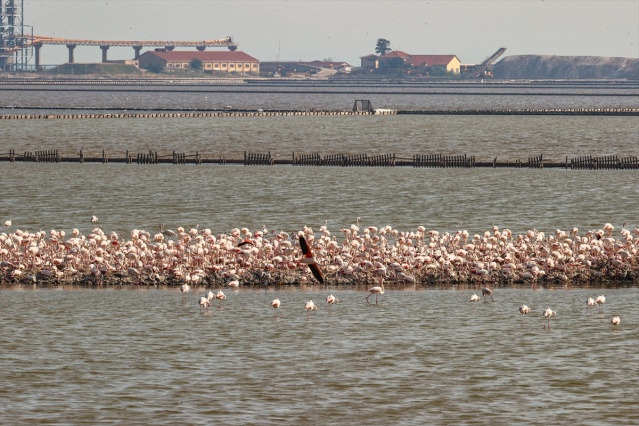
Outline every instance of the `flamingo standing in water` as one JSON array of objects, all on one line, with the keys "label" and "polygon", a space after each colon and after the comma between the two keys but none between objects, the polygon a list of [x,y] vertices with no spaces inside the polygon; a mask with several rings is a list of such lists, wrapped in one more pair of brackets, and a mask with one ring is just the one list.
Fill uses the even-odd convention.
[{"label": "flamingo standing in water", "polygon": [[520,306],[519,309],[520,314],[524,315],[530,313],[531,309],[526,305],[524,304]]},{"label": "flamingo standing in water", "polygon": [[484,299],[489,295],[494,303],[494,299],[492,295],[493,291],[490,288],[486,287],[482,287],[482,295]]},{"label": "flamingo standing in water", "polygon": [[550,309],[552,308],[548,307],[544,312],[543,315],[546,320],[547,318],[548,325],[548,329],[550,329],[550,318],[556,316],[556,312]]},{"label": "flamingo standing in water", "polygon": [[201,296],[203,297],[200,297],[198,303],[201,311],[203,307],[205,309],[210,307],[211,305],[210,301],[206,298],[208,297]]},{"label": "flamingo standing in water", "polygon": [[223,290],[219,290],[215,295],[215,298],[221,301],[227,299],[225,294],[221,291]]},{"label": "flamingo standing in water", "polygon": [[98,221],[98,220],[97,216],[93,215],[91,219],[92,224],[93,223],[97,223]]},{"label": "flamingo standing in water", "polygon": [[304,309],[307,310],[309,312],[309,316],[311,311],[317,311],[317,307],[312,300],[310,300],[305,304]]},{"label": "flamingo standing in water", "polygon": [[470,298],[470,302],[476,302],[480,300],[480,297],[474,293]]},{"label": "flamingo standing in water", "polygon": [[376,286],[372,287],[368,290],[370,294],[366,297],[367,304],[370,296],[374,294],[376,295],[376,305],[378,302],[378,295],[383,294],[384,294],[384,279],[380,277],[380,282],[381,286]]},{"label": "flamingo standing in water", "polygon": [[281,303],[278,297],[271,302],[271,306],[275,309],[277,309],[279,308]]},{"label": "flamingo standing in water", "polygon": [[606,299],[604,295],[602,294],[595,299],[595,303],[600,307],[605,303]]},{"label": "flamingo standing in water", "polygon": [[186,293],[188,293],[190,289],[190,287],[188,284],[184,283],[185,284],[180,285],[180,290],[182,294],[182,297],[183,299],[186,298]]},{"label": "flamingo standing in water", "polygon": [[615,326],[618,326],[620,323],[620,317],[618,316],[616,316],[611,319],[611,323]]},{"label": "flamingo standing in water", "polygon": [[304,237],[300,235],[299,240],[301,249],[304,256],[300,261],[302,263],[307,264],[309,268],[314,276],[320,283],[324,283],[324,279],[315,259],[314,258],[310,248],[307,243]]},{"label": "flamingo standing in water", "polygon": [[4,227],[11,227],[12,225],[12,221],[10,220],[6,220],[4,223]]},{"label": "flamingo standing in water", "polygon": [[591,297],[589,297],[586,303],[587,308],[588,307],[591,307],[595,305],[595,300]]},{"label": "flamingo standing in water", "polygon": [[327,297],[325,303],[329,304],[330,305],[338,303],[339,301],[336,297],[331,294],[328,296]]}]

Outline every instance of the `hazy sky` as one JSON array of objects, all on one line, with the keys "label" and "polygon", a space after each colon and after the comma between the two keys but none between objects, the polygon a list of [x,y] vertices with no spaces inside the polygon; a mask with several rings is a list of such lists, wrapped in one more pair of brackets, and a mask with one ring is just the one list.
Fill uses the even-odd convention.
[{"label": "hazy sky", "polygon": [[[507,50],[505,56],[523,54],[613,56],[639,58],[639,0],[505,0],[497,1],[475,0],[431,0],[427,1],[349,0],[337,1],[301,0],[24,0],[24,24],[33,26],[35,35],[100,40],[208,40],[233,36],[240,49],[262,61],[283,60],[309,60],[329,58],[359,65],[359,57],[373,53],[377,38],[388,38],[392,48],[415,54],[455,54],[463,64],[479,63],[503,45]],[[42,65],[66,62],[69,55],[65,46],[45,46],[42,50]],[[102,58],[100,48],[79,46],[75,51],[75,62],[99,62]],[[109,59],[132,59],[133,48],[110,48]]]}]

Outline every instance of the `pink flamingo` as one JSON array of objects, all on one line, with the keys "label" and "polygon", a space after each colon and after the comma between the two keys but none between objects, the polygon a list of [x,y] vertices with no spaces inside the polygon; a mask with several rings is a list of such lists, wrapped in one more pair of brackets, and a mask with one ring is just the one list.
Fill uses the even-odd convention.
[{"label": "pink flamingo", "polygon": [[329,304],[330,305],[338,303],[339,301],[336,297],[331,294],[328,296],[327,297],[325,303]]},{"label": "pink flamingo", "polygon": [[275,309],[278,309],[280,307],[281,303],[278,297],[271,302],[271,306]]},{"label": "pink flamingo", "polygon": [[199,299],[198,303],[201,311],[203,307],[205,309],[211,306],[211,304],[209,300],[205,297],[203,296]]},{"label": "pink flamingo", "polygon": [[620,317],[618,316],[616,316],[611,319],[611,323],[615,326],[618,326],[620,323]]},{"label": "pink flamingo", "polygon": [[312,300],[310,300],[305,304],[304,308],[307,312],[308,310],[309,316],[311,311],[317,311],[317,307]]},{"label": "pink flamingo", "polygon": [[520,306],[519,309],[520,314],[525,315],[531,312],[531,309],[526,305],[524,304]]},{"label": "pink flamingo", "polygon": [[367,304],[370,296],[374,294],[376,295],[376,305],[378,302],[378,295],[383,294],[384,294],[384,279],[380,277],[380,282],[381,286],[376,286],[372,287],[368,290],[370,294],[366,297]]},{"label": "pink flamingo", "polygon": [[476,302],[480,300],[480,297],[474,293],[470,298],[470,302]]},{"label": "pink flamingo", "polygon": [[546,320],[547,318],[548,325],[548,329],[550,329],[550,318],[556,316],[556,312],[550,309],[552,308],[548,307],[544,312],[543,315]]},{"label": "pink flamingo", "polygon": [[494,299],[492,295],[493,291],[490,288],[486,287],[482,287],[482,296],[484,297],[484,301],[487,296],[490,296],[493,302],[494,302]]},{"label": "pink flamingo", "polygon": [[188,284],[184,283],[185,284],[180,285],[180,290],[182,294],[182,295],[183,300],[186,296],[186,293],[188,293],[190,289],[190,287]]},{"label": "pink flamingo", "polygon": [[315,278],[321,283],[324,283],[324,279],[315,259],[314,258],[310,248],[307,243],[304,237],[300,235],[299,240],[301,249],[304,256],[300,261],[302,263],[307,264]]}]

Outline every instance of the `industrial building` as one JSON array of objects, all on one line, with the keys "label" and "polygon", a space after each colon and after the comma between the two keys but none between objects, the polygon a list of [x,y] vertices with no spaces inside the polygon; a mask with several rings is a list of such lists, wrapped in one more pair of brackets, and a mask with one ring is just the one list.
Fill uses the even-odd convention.
[{"label": "industrial building", "polygon": [[202,62],[202,68],[205,72],[218,73],[226,73],[259,74],[260,70],[260,65],[259,60],[241,51],[170,51],[161,50],[157,51],[148,51],[138,57],[139,67],[145,69],[151,66],[160,66],[165,70],[170,70],[189,69],[191,66],[191,62],[195,59]]}]

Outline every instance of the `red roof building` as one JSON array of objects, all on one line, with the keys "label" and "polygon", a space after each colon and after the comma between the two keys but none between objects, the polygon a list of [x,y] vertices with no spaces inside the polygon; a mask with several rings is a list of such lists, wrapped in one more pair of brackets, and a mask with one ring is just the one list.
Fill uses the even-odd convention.
[{"label": "red roof building", "polygon": [[226,73],[230,73],[234,72],[246,74],[259,74],[259,60],[241,51],[163,51],[148,51],[138,57],[140,68],[148,68],[153,65],[162,67],[166,70],[187,69],[191,68],[191,62],[195,59],[201,61],[203,70],[207,72]]},{"label": "red roof building", "polygon": [[443,68],[448,72],[452,72],[456,74],[460,74],[461,63],[455,55],[412,55],[402,51],[393,51],[381,56],[369,55],[360,58],[362,62],[362,67],[366,67],[370,68],[374,64],[373,68],[377,68],[386,61],[389,62],[394,60],[401,59],[407,65],[413,68]]}]

